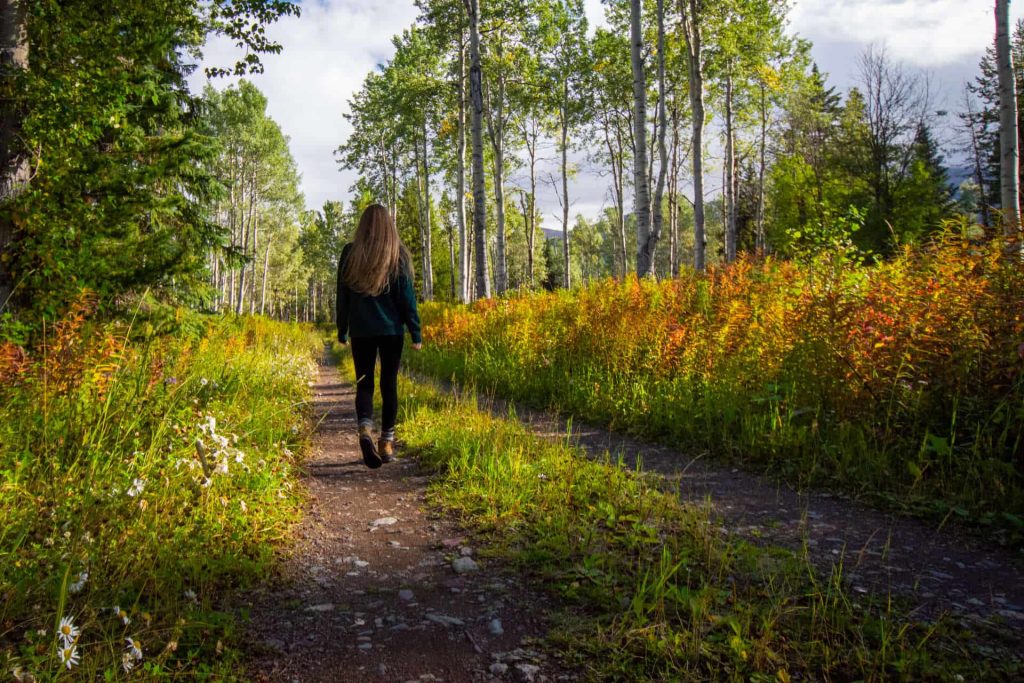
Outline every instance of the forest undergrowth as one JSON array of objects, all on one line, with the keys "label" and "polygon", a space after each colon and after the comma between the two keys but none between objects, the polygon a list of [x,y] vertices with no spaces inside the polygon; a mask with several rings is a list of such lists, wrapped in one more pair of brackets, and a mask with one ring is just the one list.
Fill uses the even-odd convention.
[{"label": "forest undergrowth", "polygon": [[287,537],[303,496],[295,485],[298,454],[308,436],[307,402],[321,338],[310,328],[252,318],[214,317],[144,304],[120,321],[94,316],[94,300],[84,295],[29,353],[11,341],[0,345],[0,617],[0,675],[23,681],[63,679],[114,680],[131,677],[201,680],[230,678],[238,672],[235,623],[228,596],[267,575],[273,561],[273,547]]},{"label": "forest undergrowth", "polygon": [[773,471],[800,486],[825,486],[918,513],[971,520],[991,527],[998,539],[1019,544],[1024,534],[1024,269],[1002,241],[979,242],[971,228],[949,230],[927,247],[907,247],[894,258],[871,266],[836,251],[796,260],[752,259],[671,280],[602,280],[580,289],[478,301],[468,306],[424,305],[425,348],[408,359],[415,370],[456,381],[687,449]]},{"label": "forest undergrowth", "polygon": [[482,558],[514,564],[553,594],[552,606],[561,604],[551,642],[568,657],[567,664],[592,680],[718,680],[787,682],[793,680],[1008,680],[1020,673],[1021,662],[1006,634],[978,632],[946,617],[931,623],[917,622],[898,600],[849,593],[843,586],[842,563],[828,576],[820,576],[803,553],[749,544],[720,531],[707,508],[681,502],[674,492],[661,490],[656,480],[624,469],[613,460],[593,461],[569,444],[548,441],[529,432],[512,414],[503,419],[479,408],[476,395],[456,395],[403,376],[402,432],[406,448],[437,473],[428,499],[478,534]]}]

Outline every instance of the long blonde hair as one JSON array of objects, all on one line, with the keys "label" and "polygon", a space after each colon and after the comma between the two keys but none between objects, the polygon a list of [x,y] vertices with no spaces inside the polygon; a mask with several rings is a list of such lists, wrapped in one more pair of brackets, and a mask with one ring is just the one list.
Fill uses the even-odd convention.
[{"label": "long blonde hair", "polygon": [[378,296],[386,291],[390,282],[397,278],[401,268],[408,277],[413,277],[411,258],[407,249],[401,242],[397,229],[387,209],[379,204],[372,204],[365,209],[360,218],[351,249],[348,255],[343,274],[343,282],[355,292],[371,296]]}]

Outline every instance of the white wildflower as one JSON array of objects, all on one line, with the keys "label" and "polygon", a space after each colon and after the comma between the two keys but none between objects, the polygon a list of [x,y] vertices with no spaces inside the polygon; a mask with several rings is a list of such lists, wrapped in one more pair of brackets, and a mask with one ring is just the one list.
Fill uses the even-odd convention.
[{"label": "white wildflower", "polygon": [[61,618],[58,628],[58,635],[64,647],[68,647],[74,644],[80,634],[80,629],[74,625],[72,617],[66,616]]},{"label": "white wildflower", "polygon": [[208,379],[204,377],[203,377],[201,378],[200,379],[200,385],[204,387],[209,383]]},{"label": "white wildflower", "polygon": [[66,667],[69,671],[74,666],[79,664],[80,658],[76,646],[72,644],[72,645],[60,645],[57,650],[59,659]]},{"label": "white wildflower", "polygon": [[133,669],[135,665],[135,662],[132,656],[128,652],[124,652],[122,656],[122,667],[126,673],[130,673]]},{"label": "white wildflower", "polygon": [[234,459],[236,463],[240,463],[240,464],[244,462],[245,454],[241,451],[236,451],[235,457]]},{"label": "white wildflower", "polygon": [[200,429],[205,433],[212,436],[212,435],[216,434],[216,420],[215,416],[207,414],[205,424],[201,425]]},{"label": "white wildflower", "polygon": [[88,579],[89,575],[87,571],[82,571],[79,575],[75,582],[71,583],[68,587],[68,592],[74,594],[80,592],[84,587]]},{"label": "white wildflower", "polygon": [[136,477],[133,481],[131,486],[126,493],[130,497],[135,497],[139,495],[143,492],[145,485],[145,481]]},{"label": "white wildflower", "polygon": [[126,611],[121,609],[119,606],[115,606],[112,608],[116,617],[122,621],[124,625],[129,625],[131,620]]},{"label": "white wildflower", "polygon": [[141,644],[138,640],[128,637],[130,638],[126,638],[126,644],[127,654],[137,661],[142,661],[143,655]]},{"label": "white wildflower", "polygon": [[198,602],[197,598],[197,594],[191,589],[186,589],[184,592],[184,597],[189,601],[193,603],[197,603]]}]

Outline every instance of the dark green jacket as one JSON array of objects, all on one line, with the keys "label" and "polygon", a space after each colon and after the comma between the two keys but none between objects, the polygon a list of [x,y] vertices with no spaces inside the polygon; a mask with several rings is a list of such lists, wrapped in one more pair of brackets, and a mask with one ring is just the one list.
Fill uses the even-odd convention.
[{"label": "dark green jacket", "polygon": [[343,283],[343,270],[352,245],[346,244],[339,259],[337,285],[337,326],[339,342],[346,342],[348,337],[399,336],[404,334],[403,326],[409,330],[413,343],[422,343],[420,320],[418,314],[414,287],[407,263],[400,264],[398,277],[390,282],[385,292],[378,296],[370,296],[356,292]]}]

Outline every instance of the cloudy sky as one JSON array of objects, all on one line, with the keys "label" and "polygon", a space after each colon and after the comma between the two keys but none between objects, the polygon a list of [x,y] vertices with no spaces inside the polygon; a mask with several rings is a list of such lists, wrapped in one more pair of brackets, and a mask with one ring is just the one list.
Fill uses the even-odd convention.
[{"label": "cloudy sky", "polygon": [[[303,3],[302,17],[283,20],[269,29],[271,37],[283,44],[283,54],[264,57],[265,73],[251,78],[269,98],[269,112],[290,138],[308,208],[317,208],[327,199],[347,199],[354,175],[339,171],[332,152],[345,140],[350,128],[343,118],[348,100],[369,71],[392,55],[391,37],[413,23],[417,15],[413,0],[321,0]],[[965,81],[974,77],[978,60],[993,37],[993,3],[980,0],[793,0],[790,15],[790,31],[813,41],[813,56],[835,85],[845,89],[855,81],[857,55],[869,44],[884,44],[892,57],[928,72],[937,94],[936,108],[955,109],[957,96]],[[574,211],[593,218],[607,202],[607,181],[581,161],[581,170],[570,190]],[[236,52],[228,42],[214,41],[206,47],[206,63],[232,64]],[[553,216],[560,212],[555,195],[549,189],[538,199],[549,226],[557,222]],[[603,23],[600,0],[585,0],[591,25]],[[1024,3],[1011,3],[1012,22],[1024,15]],[[200,71],[192,77],[192,86],[199,90],[206,82]],[[231,82],[220,78],[213,84],[222,88]]]}]

